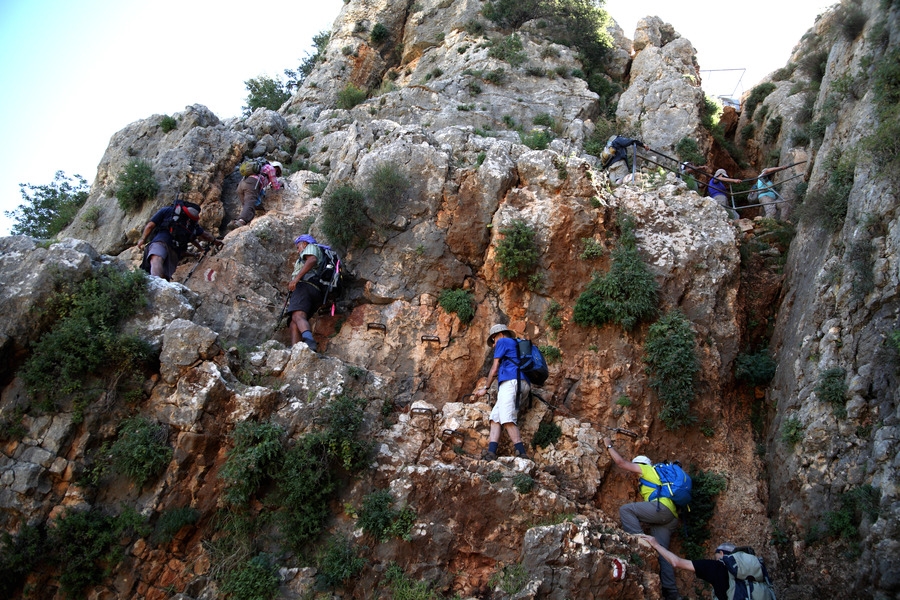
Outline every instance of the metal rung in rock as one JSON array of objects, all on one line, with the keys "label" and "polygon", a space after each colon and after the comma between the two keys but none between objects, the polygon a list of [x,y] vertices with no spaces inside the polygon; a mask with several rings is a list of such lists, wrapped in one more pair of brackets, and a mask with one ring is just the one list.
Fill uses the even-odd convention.
[{"label": "metal rung in rock", "polygon": [[386,331],[386,327],[384,324],[380,323],[376,323],[372,322],[367,324],[367,330],[371,329],[375,329],[383,331]]},{"label": "metal rung in rock", "polygon": [[440,340],[439,336],[433,335],[425,335],[421,336],[421,341],[424,342],[440,342]]}]

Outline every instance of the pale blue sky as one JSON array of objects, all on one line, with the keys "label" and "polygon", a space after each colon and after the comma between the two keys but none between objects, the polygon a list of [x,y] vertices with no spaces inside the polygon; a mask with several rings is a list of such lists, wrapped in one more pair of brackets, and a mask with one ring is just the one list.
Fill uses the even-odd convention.
[{"label": "pale blue sky", "polygon": [[255,4],[230,0],[156,0],[152,2],[128,0],[0,0],[0,112],[3,116],[0,168],[0,234],[7,234],[12,223],[2,214],[22,203],[18,183],[48,184],[58,169],[70,176],[77,173],[91,182],[112,135],[129,124],[156,114],[174,114],[193,104],[204,104],[222,119],[240,115],[248,93],[243,82],[258,75],[282,76],[285,68],[295,69],[311,49],[314,34],[331,29],[344,0],[269,0]]},{"label": "pale blue sky", "polygon": [[714,96],[724,95],[740,97],[742,93],[751,89],[765,76],[786,65],[794,48],[804,34],[814,25],[816,17],[838,2],[834,0],[758,0],[744,5],[716,0],[690,0],[683,2],[668,0],[605,0],[605,8],[619,24],[627,37],[633,39],[638,20],[649,15],[659,16],[664,22],[670,23],[681,36],[690,40],[696,50],[701,70],[746,69],[744,73],[733,71],[702,72],[704,92]]},{"label": "pale blue sky", "polygon": [[[4,118],[0,148],[0,234],[7,234],[11,223],[2,213],[22,203],[18,183],[48,184],[58,170],[81,175],[91,182],[111,136],[129,124],[156,114],[173,114],[192,104],[204,104],[222,119],[239,115],[248,95],[243,81],[260,75],[281,76],[285,68],[295,68],[310,50],[313,34],[331,29],[344,0],[271,0],[254,4],[232,0],[158,0],[151,2],[128,0],[0,0],[0,113]],[[830,2],[758,0],[750,11],[729,4],[704,0],[676,3],[669,0],[607,0],[606,8],[632,38],[638,17],[658,15],[696,46],[702,69],[747,67],[742,86],[749,90],[760,78],[785,64],[794,45]],[[707,93],[718,93],[709,88],[719,82],[707,77]]]}]

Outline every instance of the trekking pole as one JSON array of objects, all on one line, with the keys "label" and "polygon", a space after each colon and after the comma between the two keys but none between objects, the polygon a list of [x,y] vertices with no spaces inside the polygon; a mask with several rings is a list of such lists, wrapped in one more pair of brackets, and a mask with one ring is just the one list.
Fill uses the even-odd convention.
[{"label": "trekking pole", "polygon": [[210,249],[210,245],[208,242],[204,248],[204,249],[199,258],[187,275],[181,284],[185,284],[189,280],[193,273],[208,253]]},{"label": "trekking pole", "polygon": [[635,180],[636,167],[638,158],[637,147],[637,142],[633,142],[632,171],[632,184]]},{"label": "trekking pole", "polygon": [[274,330],[277,331],[285,314],[286,308],[288,304],[292,294],[291,289],[286,297],[286,298],[282,309],[278,319],[275,326]]}]

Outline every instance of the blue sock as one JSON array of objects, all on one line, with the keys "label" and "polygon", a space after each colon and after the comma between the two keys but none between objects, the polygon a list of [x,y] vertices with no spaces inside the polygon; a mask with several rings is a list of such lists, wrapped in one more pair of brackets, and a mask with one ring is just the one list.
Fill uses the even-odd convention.
[{"label": "blue sock", "polygon": [[499,442],[489,442],[488,451],[496,454],[497,449],[499,444]]},{"label": "blue sock", "polygon": [[523,442],[521,442],[514,445],[514,446],[517,452],[522,454],[526,454],[526,450]]}]

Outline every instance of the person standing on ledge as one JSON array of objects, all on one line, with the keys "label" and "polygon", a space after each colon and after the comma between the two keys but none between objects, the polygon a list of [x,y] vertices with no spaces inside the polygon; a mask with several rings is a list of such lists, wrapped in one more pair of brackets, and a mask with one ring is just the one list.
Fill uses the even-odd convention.
[{"label": "person standing on ledge", "polygon": [[474,396],[484,396],[496,375],[498,383],[497,400],[490,414],[490,424],[489,445],[482,455],[485,460],[496,460],[501,433],[501,429],[505,428],[515,448],[517,458],[528,458],[517,424],[517,392],[520,399],[527,396],[531,388],[530,383],[524,375],[520,378],[516,336],[515,332],[501,324],[496,324],[490,328],[487,344],[494,347],[493,355],[494,359],[485,386],[475,391]]}]

